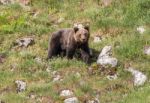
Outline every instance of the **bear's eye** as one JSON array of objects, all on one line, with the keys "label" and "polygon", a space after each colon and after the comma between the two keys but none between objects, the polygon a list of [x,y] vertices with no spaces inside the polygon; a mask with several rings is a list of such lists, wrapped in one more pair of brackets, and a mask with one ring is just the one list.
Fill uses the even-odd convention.
[{"label": "bear's eye", "polygon": [[79,34],[79,37],[83,36],[81,35],[83,34]]},{"label": "bear's eye", "polygon": [[87,36],[87,33],[85,33],[84,36]]}]

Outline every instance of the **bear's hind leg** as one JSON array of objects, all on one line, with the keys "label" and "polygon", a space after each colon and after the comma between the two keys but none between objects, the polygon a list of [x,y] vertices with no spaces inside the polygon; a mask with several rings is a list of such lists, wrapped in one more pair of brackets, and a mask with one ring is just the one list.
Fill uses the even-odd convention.
[{"label": "bear's hind leg", "polygon": [[53,56],[57,56],[60,52],[59,48],[55,45],[51,45],[48,50],[48,55],[47,59],[51,59]]}]

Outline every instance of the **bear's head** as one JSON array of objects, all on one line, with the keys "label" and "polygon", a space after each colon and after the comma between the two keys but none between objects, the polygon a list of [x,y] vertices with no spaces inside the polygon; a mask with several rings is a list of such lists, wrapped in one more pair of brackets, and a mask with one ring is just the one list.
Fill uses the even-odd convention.
[{"label": "bear's head", "polygon": [[89,26],[80,26],[82,27],[78,26],[75,26],[74,29],[75,32],[74,37],[75,41],[80,43],[84,43],[88,41],[90,33],[89,35]]}]

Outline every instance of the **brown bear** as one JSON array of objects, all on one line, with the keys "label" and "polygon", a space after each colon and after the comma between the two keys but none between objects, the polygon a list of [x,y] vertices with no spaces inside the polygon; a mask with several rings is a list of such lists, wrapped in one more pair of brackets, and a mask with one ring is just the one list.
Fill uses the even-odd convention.
[{"label": "brown bear", "polygon": [[61,53],[69,59],[72,59],[74,55],[76,50],[79,49],[81,54],[81,57],[85,63],[89,63],[90,55],[90,51],[88,43],[89,38],[90,34],[89,30],[89,26],[85,26],[81,25],[83,26],[74,26],[74,28],[70,28],[62,29],[58,31],[53,33],[49,42],[48,53],[48,58],[46,59],[49,59],[53,57],[53,56],[60,55]]}]

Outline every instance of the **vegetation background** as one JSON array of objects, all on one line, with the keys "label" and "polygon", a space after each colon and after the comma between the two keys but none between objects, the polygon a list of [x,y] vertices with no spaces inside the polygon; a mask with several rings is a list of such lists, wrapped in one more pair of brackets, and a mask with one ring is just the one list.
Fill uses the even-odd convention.
[{"label": "vegetation background", "polygon": [[[1,100],[7,103],[28,103],[39,102],[46,103],[50,100],[54,103],[62,103],[64,98],[60,98],[59,94],[62,89],[69,89],[73,91],[75,95],[82,103],[86,100],[95,97],[99,93],[98,97],[101,103],[150,103],[150,84],[149,79],[142,87],[134,87],[132,81],[132,75],[124,70],[124,64],[131,62],[134,67],[146,74],[150,78],[150,57],[143,54],[143,47],[150,44],[150,0],[107,0],[108,4],[103,3],[106,0],[33,0],[26,6],[22,6],[16,3],[14,4],[0,5],[0,54],[5,55],[4,62],[0,64],[0,100]],[[48,43],[49,37],[53,31],[63,28],[72,27],[74,23],[90,23],[91,37],[89,42],[90,48],[94,49],[100,53],[101,49],[106,45],[111,45],[113,48],[113,55],[120,61],[116,69],[119,76],[116,80],[111,81],[106,78],[106,75],[100,75],[100,74],[89,76],[87,69],[89,67],[80,60],[76,59],[68,61],[64,58],[57,57],[52,60],[47,62],[45,59],[47,55]],[[28,36],[33,37],[35,41],[35,44],[26,48],[14,48],[14,43],[17,39]],[[17,93],[14,81],[23,79],[27,84],[27,90],[21,93]],[[52,73],[47,71],[48,69],[59,72],[64,81],[52,82],[53,78]],[[92,38],[97,35],[101,35],[105,39],[98,43],[94,43]],[[142,35],[136,30],[138,26],[143,26],[146,30]],[[27,97],[32,93],[36,95],[36,98],[32,99]],[[39,64],[34,58],[39,58],[42,60]],[[77,72],[81,75],[79,77],[75,76]],[[96,61],[92,63],[95,65]]]}]

